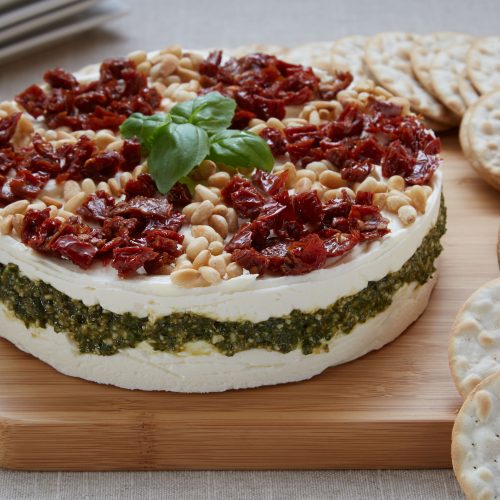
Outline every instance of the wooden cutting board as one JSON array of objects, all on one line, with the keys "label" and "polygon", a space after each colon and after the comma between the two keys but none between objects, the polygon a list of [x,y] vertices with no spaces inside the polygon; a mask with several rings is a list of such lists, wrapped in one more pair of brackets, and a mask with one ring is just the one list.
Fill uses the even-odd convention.
[{"label": "wooden cutting board", "polygon": [[454,316],[462,303],[478,286],[497,276],[496,241],[500,216],[500,195],[477,177],[462,155],[455,134],[443,137],[445,164],[445,192],[449,217],[445,248],[440,264],[441,276],[428,308],[422,317],[393,343],[356,361],[329,370],[309,381],[285,385],[207,395],[139,392],[103,386],[65,376],[2,340],[0,344],[0,466],[17,469],[62,470],[249,469],[398,468],[431,468],[450,467],[450,436],[454,418],[462,402],[449,375],[447,359],[447,339]]}]

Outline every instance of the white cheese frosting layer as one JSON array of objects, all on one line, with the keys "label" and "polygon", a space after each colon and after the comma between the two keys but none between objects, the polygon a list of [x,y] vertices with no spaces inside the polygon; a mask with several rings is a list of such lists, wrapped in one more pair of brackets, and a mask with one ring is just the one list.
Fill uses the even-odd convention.
[{"label": "white cheese frosting layer", "polygon": [[436,275],[421,287],[415,283],[406,284],[394,295],[392,303],[386,310],[362,324],[358,324],[349,334],[334,337],[329,344],[329,352],[304,355],[299,348],[286,354],[258,349],[253,349],[228,356],[221,355],[205,343],[205,353],[201,354],[203,345],[192,346],[198,354],[191,352],[176,354],[154,351],[145,342],[134,348],[127,348],[111,356],[102,356],[91,354],[80,354],[76,345],[70,342],[64,333],[55,333],[53,329],[28,328],[0,304],[0,335],[15,344],[18,348],[35,356],[65,374],[104,384],[110,384],[129,389],[173,391],[178,392],[216,392],[298,381],[308,379],[320,373],[329,367],[353,360],[392,341],[423,313],[436,280]]},{"label": "white cheese frosting layer", "polygon": [[140,317],[161,317],[177,312],[190,312],[221,320],[249,320],[255,322],[286,315],[295,309],[307,312],[326,307],[334,303],[338,298],[356,293],[365,288],[369,281],[376,281],[397,270],[414,254],[425,236],[436,222],[439,212],[442,177],[439,170],[433,178],[433,191],[427,201],[426,213],[418,216],[412,226],[402,227],[397,216],[384,213],[390,220],[391,233],[379,240],[359,245],[328,267],[301,276],[263,277],[257,279],[257,275],[247,274],[204,288],[186,289],[173,285],[169,276],[139,276],[129,279],[119,279],[114,269],[97,264],[91,269],[84,271],[71,263],[39,254],[10,236],[0,236],[0,264],[15,263],[23,274],[32,280],[41,280],[74,299],[80,300],[87,306],[99,304],[105,309],[118,314],[129,312]]}]

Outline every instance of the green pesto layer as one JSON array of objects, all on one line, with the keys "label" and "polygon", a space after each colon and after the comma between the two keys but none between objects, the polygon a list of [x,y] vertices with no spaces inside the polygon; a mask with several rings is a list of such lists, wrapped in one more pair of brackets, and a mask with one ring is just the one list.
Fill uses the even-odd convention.
[{"label": "green pesto layer", "polygon": [[341,298],[328,307],[310,312],[294,310],[287,316],[270,318],[256,323],[248,321],[219,321],[191,313],[176,313],[154,320],[129,314],[116,314],[103,309],[100,305],[86,306],[80,301],[71,298],[42,281],[33,281],[22,275],[15,264],[0,265],[0,301],[19,319],[28,327],[53,327],[55,331],[68,335],[78,346],[81,352],[103,355],[112,355],[124,348],[133,347],[145,340],[157,351],[181,352],[187,342],[206,341],[223,354],[230,355],[253,348],[259,348],[286,353],[298,348],[305,354],[328,349],[327,344],[333,336],[350,333],[356,325],[364,322],[380,313],[390,306],[394,294],[405,284],[416,282],[421,285],[427,282],[435,271],[434,263],[442,250],[440,239],[446,230],[446,208],[442,199],[438,222],[428,233],[415,253],[397,272],[391,273],[377,281],[369,282],[366,288],[352,295]]}]

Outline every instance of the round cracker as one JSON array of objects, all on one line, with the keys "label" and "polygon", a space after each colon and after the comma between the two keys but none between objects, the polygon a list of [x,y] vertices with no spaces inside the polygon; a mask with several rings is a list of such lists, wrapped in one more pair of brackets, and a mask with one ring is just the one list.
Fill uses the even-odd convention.
[{"label": "round cracker", "polygon": [[338,71],[349,71],[353,76],[353,80],[355,84],[368,79],[374,79],[371,74],[365,61],[365,53],[366,45],[368,41],[368,37],[359,35],[341,38],[333,43],[331,52],[332,56],[332,64],[334,69]]},{"label": "round cracker", "polygon": [[475,88],[482,94],[488,93],[500,88],[500,36],[492,36],[478,39],[474,42],[470,48],[466,58],[467,70],[468,75]]},{"label": "round cracker", "polygon": [[413,109],[425,117],[444,124],[455,125],[459,124],[459,118],[453,115],[447,108],[424,89],[415,78],[411,65],[410,56],[415,36],[409,33],[393,32],[379,34],[371,38],[367,44],[365,57],[368,67],[380,84],[396,95],[407,98],[410,102]]},{"label": "round cracker", "polygon": [[450,338],[448,351],[450,368],[453,379],[460,393],[464,398],[486,377],[500,370],[500,278],[486,284],[475,291],[465,303],[459,312],[455,320]]},{"label": "round cracker", "polygon": [[433,95],[435,95],[430,70],[433,61],[437,53],[443,49],[458,44],[469,44],[474,40],[472,36],[464,34],[451,32],[438,32],[434,33],[430,33],[418,36],[414,41],[410,57],[413,71],[419,81],[426,90]]},{"label": "round cracker", "polygon": [[466,67],[459,76],[458,84],[459,92],[467,107],[472,105],[479,99],[479,95],[469,79]]},{"label": "round cracker", "polygon": [[500,90],[482,96],[473,106],[469,108],[468,114],[467,129],[469,145],[469,151],[473,166],[481,177],[496,189],[500,189]]},{"label": "round cracker", "polygon": [[452,433],[452,443],[451,452],[454,472],[461,487],[468,499],[487,500],[498,498],[500,494],[500,474],[498,473],[500,464],[500,372],[496,372],[481,382],[467,398],[457,416]]},{"label": "round cracker", "polygon": [[332,46],[332,42],[312,42],[291,48],[283,57],[286,61],[296,64],[318,68],[330,73],[332,72],[332,56],[331,52]]},{"label": "round cracker", "polygon": [[465,101],[463,100],[459,91],[459,78],[461,74],[465,69],[465,60],[470,44],[456,44],[442,49],[435,55],[430,68],[430,74],[435,94],[452,112],[459,116],[463,116],[467,108]]}]

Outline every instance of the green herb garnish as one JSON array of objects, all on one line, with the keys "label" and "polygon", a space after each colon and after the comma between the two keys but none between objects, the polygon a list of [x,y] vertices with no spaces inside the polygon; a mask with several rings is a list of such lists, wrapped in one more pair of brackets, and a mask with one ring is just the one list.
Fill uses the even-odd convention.
[{"label": "green herb garnish", "polygon": [[223,96],[217,92],[212,92],[203,96],[175,105],[169,113],[160,113],[150,116],[146,116],[140,113],[134,113],[120,126],[122,137],[129,138],[135,137],[140,142],[142,154],[148,157],[149,172],[156,184],[159,191],[164,194],[170,190],[176,182],[186,183],[188,174],[206,158],[233,168],[242,167],[253,167],[271,172],[274,162],[270,148],[262,138],[248,131],[228,130],[234,116],[236,105],[234,100]]}]

